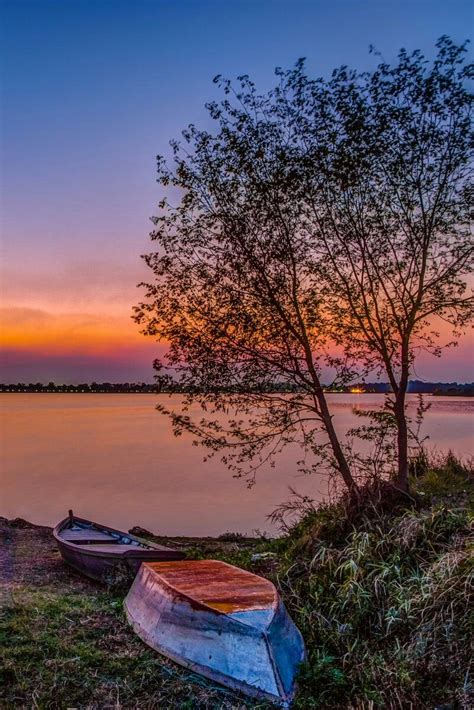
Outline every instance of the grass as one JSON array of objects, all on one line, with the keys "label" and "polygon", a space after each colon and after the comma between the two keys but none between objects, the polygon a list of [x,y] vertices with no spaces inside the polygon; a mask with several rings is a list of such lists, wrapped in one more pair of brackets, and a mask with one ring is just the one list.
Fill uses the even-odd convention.
[{"label": "grass", "polygon": [[467,513],[441,509],[431,511],[406,513],[394,519],[384,516],[360,526],[349,535],[344,545],[336,546],[327,541],[295,560],[290,555],[288,568],[281,575],[282,586],[296,621],[305,632],[309,661],[303,673],[298,707],[334,707],[373,701],[377,707],[408,707],[410,703],[419,708],[454,702],[467,703],[472,604],[469,600],[473,579],[472,559],[469,547],[469,523]]},{"label": "grass", "polygon": [[235,695],[214,686],[200,677],[188,672],[147,649],[131,631],[125,621],[122,610],[122,600],[107,592],[88,597],[73,594],[61,595],[46,589],[36,590],[26,589],[15,595],[15,603],[4,610],[0,621],[0,645],[3,657],[0,666],[0,708],[34,707],[43,709],[70,708],[179,708],[193,710],[197,708],[235,708],[238,701]]},{"label": "grass", "polygon": [[353,523],[345,519],[341,506],[326,506],[310,511],[292,528],[284,542],[283,557],[278,576],[281,590],[292,615],[304,634],[308,652],[308,662],[302,670],[296,708],[324,708],[379,707],[393,708],[472,707],[471,662],[474,600],[472,592],[474,579],[472,548],[472,470],[450,455],[427,465],[411,481],[416,504],[395,514],[372,512]]},{"label": "grass", "polygon": [[[471,525],[474,483],[471,469],[450,455],[433,461],[420,457],[412,466],[413,505],[392,513],[376,511],[348,520],[341,503],[313,508],[305,504],[300,518],[280,540],[242,540],[238,534],[226,533],[223,540],[194,540],[190,546],[191,557],[213,556],[272,578],[304,636],[309,657],[300,675],[295,709],[328,708],[472,708],[470,666],[473,574]],[[269,708],[266,703],[254,703],[218,687],[155,654],[136,637],[126,623],[122,608],[123,593],[82,582],[56,560],[51,560],[50,571],[45,575],[39,551],[34,583],[28,583],[32,562],[28,544],[16,556],[28,566],[28,574],[13,584],[0,618],[0,709],[13,708],[83,708],[89,710],[112,708],[223,710],[233,708]]]}]

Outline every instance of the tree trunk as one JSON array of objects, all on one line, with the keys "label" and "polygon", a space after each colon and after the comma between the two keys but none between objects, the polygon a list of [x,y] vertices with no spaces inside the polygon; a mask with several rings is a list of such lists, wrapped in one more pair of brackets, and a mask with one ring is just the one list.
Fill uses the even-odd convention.
[{"label": "tree trunk", "polygon": [[339,472],[343,480],[349,491],[351,498],[355,500],[359,498],[359,489],[353,477],[340,443],[339,438],[335,430],[322,386],[317,372],[313,362],[310,344],[307,336],[303,319],[299,311],[299,305],[295,297],[295,307],[298,314],[298,318],[304,337],[304,347],[306,363],[314,384],[313,399],[319,405],[320,415],[330,442]]},{"label": "tree trunk", "polygon": [[338,467],[338,469],[347,487],[352,498],[358,498],[359,490],[357,485],[353,477],[340,443],[339,439],[334,427],[324,394],[322,390],[317,395],[319,405],[323,421]]},{"label": "tree trunk", "polygon": [[405,402],[406,392],[400,390],[396,397],[394,410],[397,426],[398,467],[396,476],[394,478],[394,482],[401,491],[408,493],[408,428],[405,407]]}]

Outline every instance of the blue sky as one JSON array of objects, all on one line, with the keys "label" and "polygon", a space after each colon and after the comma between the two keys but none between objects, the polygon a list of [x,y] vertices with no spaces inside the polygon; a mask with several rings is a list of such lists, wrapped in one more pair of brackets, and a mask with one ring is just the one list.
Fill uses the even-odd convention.
[{"label": "blue sky", "polygon": [[[363,69],[373,67],[376,60],[367,51],[371,43],[391,62],[400,47],[417,48],[432,56],[436,39],[445,33],[461,42],[471,34],[474,5],[466,0],[358,0],[223,0],[219,1],[161,0],[9,0],[2,2],[1,70],[3,111],[1,119],[2,221],[2,307],[9,325],[14,321],[23,333],[32,332],[31,342],[9,340],[4,379],[45,379],[90,380],[105,377],[112,364],[116,379],[152,379],[153,346],[138,334],[129,317],[131,307],[137,300],[136,283],[146,275],[138,255],[148,250],[149,219],[160,196],[155,180],[155,155],[168,152],[168,143],[189,121],[204,126],[209,122],[203,104],[217,95],[211,79],[218,73],[231,77],[248,72],[262,91],[271,86],[275,66],[288,67],[305,55],[310,74],[327,76],[336,65],[347,64]],[[429,361],[419,375],[429,378],[467,379],[473,375],[463,346],[443,362]],[[122,339],[110,335],[120,330]]]}]

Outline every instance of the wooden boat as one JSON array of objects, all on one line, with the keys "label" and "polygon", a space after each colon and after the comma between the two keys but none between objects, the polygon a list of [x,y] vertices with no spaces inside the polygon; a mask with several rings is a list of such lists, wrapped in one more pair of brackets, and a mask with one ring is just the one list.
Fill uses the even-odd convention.
[{"label": "wooden boat", "polygon": [[117,574],[136,574],[142,561],[180,560],[185,557],[184,553],[173,549],[158,545],[130,534],[84,519],[75,516],[69,510],[69,516],[57,524],[52,532],[62,557],[67,563],[78,571],[91,578],[103,582],[111,582]]},{"label": "wooden boat", "polygon": [[295,691],[295,677],[300,663],[304,660],[305,652],[302,636],[288,614],[274,586],[270,581],[220,561],[209,560],[143,563],[124,602],[126,614],[136,633],[152,648],[188,668],[235,690],[286,706],[290,703]]}]

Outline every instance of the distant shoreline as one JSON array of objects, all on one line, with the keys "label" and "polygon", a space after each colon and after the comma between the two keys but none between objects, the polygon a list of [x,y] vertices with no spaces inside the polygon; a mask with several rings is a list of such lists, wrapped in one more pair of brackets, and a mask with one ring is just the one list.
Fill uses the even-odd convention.
[{"label": "distant shoreline", "polygon": [[[192,384],[180,385],[176,383],[118,382],[85,382],[74,384],[58,384],[53,381],[46,383],[38,381],[32,382],[0,383],[0,393],[21,394],[134,394],[200,394],[198,390],[193,388]],[[407,394],[432,394],[438,396],[474,396],[474,382],[426,382],[419,380],[410,380]],[[392,390],[390,384],[383,382],[371,382],[363,381],[339,386],[333,383],[321,386],[326,394],[390,394]],[[304,391],[299,388],[293,388],[286,383],[272,382],[262,391],[257,387],[245,393],[250,394],[300,394]],[[221,394],[246,394],[237,390],[222,389]]]}]

